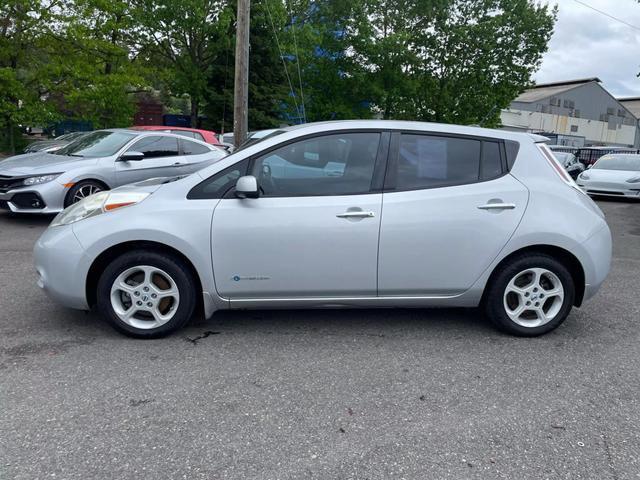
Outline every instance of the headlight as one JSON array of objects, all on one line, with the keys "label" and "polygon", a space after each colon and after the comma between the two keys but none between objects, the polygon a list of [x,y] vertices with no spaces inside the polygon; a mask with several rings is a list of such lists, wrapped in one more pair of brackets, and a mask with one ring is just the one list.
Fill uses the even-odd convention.
[{"label": "headlight", "polygon": [[61,173],[56,173],[52,174],[48,174],[39,176],[30,177],[23,180],[23,184],[29,186],[33,185],[37,185],[49,182],[61,175]]},{"label": "headlight", "polygon": [[89,196],[65,209],[55,217],[51,225],[53,227],[62,225],[66,225],[107,212],[136,204],[148,197],[150,193],[142,192],[110,192],[106,191],[97,193]]},{"label": "headlight", "polygon": [[640,183],[640,176],[636,176],[638,177],[631,178],[625,181],[628,183]]}]

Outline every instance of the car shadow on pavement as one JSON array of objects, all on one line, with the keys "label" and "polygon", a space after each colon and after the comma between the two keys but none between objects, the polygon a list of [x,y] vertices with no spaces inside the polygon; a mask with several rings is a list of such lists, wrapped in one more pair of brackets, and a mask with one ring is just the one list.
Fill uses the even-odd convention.
[{"label": "car shadow on pavement", "polygon": [[9,212],[0,212],[0,216],[17,225],[29,227],[45,227],[49,225],[55,217],[55,214],[38,215],[32,214],[24,214]]},{"label": "car shadow on pavement", "polygon": [[464,334],[477,336],[500,335],[484,317],[479,309],[448,308],[416,309],[388,308],[390,309],[334,309],[292,310],[218,311],[211,319],[194,318],[184,331],[177,334],[191,338],[196,335],[208,332],[219,332],[225,334],[247,334],[304,335],[309,333],[345,336],[376,336],[381,337],[403,335],[435,335],[444,336]]}]

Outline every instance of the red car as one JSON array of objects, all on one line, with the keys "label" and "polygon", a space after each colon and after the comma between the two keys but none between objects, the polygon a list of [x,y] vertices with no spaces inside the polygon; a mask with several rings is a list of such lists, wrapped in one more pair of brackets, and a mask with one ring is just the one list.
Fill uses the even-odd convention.
[{"label": "red car", "polygon": [[168,132],[202,141],[214,145],[221,145],[216,136],[215,132],[206,130],[180,127],[156,125],[154,126],[135,126],[130,128],[137,130],[159,131]]}]

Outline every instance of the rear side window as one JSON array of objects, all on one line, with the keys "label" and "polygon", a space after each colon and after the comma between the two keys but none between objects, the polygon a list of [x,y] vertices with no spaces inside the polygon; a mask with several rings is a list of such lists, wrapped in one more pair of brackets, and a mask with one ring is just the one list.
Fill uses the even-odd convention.
[{"label": "rear side window", "polygon": [[503,170],[500,144],[498,142],[484,141],[482,143],[482,150],[480,178],[484,180],[492,179],[500,176]]},{"label": "rear side window", "polygon": [[173,156],[178,156],[178,143],[177,138],[165,136],[149,136],[138,141],[131,146],[128,151],[140,152],[143,153],[145,158],[153,158]]},{"label": "rear side window", "polygon": [[504,156],[502,142],[494,140],[473,138],[414,134],[403,134],[395,141],[396,147],[391,149],[397,151],[397,157],[391,160],[384,189],[395,190],[416,190],[468,184],[498,178],[504,173]]},{"label": "rear side window", "polygon": [[193,142],[186,140],[181,140],[184,155],[195,155],[202,154],[210,152],[209,148],[203,145]]},{"label": "rear side window", "polygon": [[409,134],[403,134],[400,139],[396,177],[396,190],[422,189],[476,182],[479,178],[481,150],[481,141],[473,139],[456,138]]}]

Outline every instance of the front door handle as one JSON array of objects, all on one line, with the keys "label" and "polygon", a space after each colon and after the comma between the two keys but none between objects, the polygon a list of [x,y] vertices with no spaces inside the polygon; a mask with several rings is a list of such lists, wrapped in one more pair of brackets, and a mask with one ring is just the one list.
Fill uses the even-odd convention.
[{"label": "front door handle", "polygon": [[515,209],[517,205],[510,203],[489,203],[487,204],[481,205],[477,207],[478,209],[485,210],[498,210]]},{"label": "front door handle", "polygon": [[336,217],[341,218],[370,218],[375,217],[375,213],[370,211],[367,212],[363,211],[349,211],[339,214],[337,214]]}]

